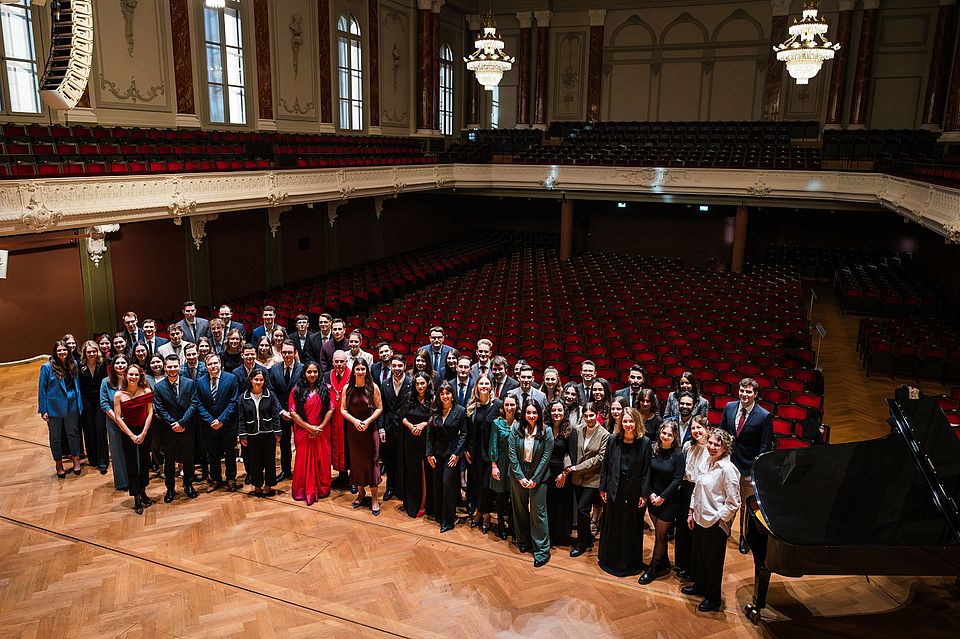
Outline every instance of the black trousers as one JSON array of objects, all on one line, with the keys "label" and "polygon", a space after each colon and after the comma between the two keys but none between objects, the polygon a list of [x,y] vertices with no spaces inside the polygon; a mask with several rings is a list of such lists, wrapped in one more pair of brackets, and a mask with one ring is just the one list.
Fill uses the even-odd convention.
[{"label": "black trousers", "polygon": [[689,507],[693,486],[691,482],[683,480],[679,490],[679,499],[684,506],[679,509],[675,522],[675,564],[681,570],[690,572],[692,568],[693,531],[689,529],[687,522]]},{"label": "black trousers", "polygon": [[261,488],[265,485],[270,488],[276,485],[276,436],[272,433],[261,433],[247,438],[247,444],[244,448],[243,457],[246,471],[250,478],[250,484],[257,488]]},{"label": "black trousers", "polygon": [[100,468],[107,468],[109,461],[109,452],[107,440],[106,421],[106,414],[98,408],[98,404],[85,404],[85,409],[80,415],[80,426],[83,439],[83,443],[88,459],[88,464]]},{"label": "black trousers", "polygon": [[718,524],[705,528],[696,523],[693,533],[693,546],[696,557],[696,578],[695,585],[705,590],[705,598],[712,602],[719,602],[721,598],[721,587],[728,535]]},{"label": "black trousers", "polygon": [[[129,436],[123,433],[122,445],[124,461],[127,472],[128,486],[128,494],[132,496],[139,496],[143,494],[149,482],[150,450],[154,431],[150,430],[142,444],[136,445]],[[142,429],[130,428],[134,434],[139,434]]]},{"label": "black trousers", "polygon": [[[235,450],[238,437],[235,427],[224,426],[216,430],[204,425],[202,429],[203,446],[207,460],[209,477],[211,481],[219,482],[225,480],[237,480],[237,467]],[[225,478],[221,465],[221,459],[225,468]]]},{"label": "black trousers", "polygon": [[386,490],[395,492],[396,488],[396,482],[398,470],[397,459],[398,438],[396,428],[386,431],[385,441],[381,443],[379,450],[380,460],[382,461],[386,475]]},{"label": "black trousers", "polygon": [[281,435],[279,443],[280,455],[280,470],[285,474],[288,479],[292,477],[292,429],[293,421],[286,421],[281,418]]},{"label": "black trousers", "polygon": [[176,433],[166,423],[158,426],[163,430],[162,441],[164,457],[164,472],[165,484],[168,490],[173,490],[175,486],[176,470],[176,462],[181,462],[183,470],[183,486],[191,486],[194,480],[195,433],[191,428],[181,433]]},{"label": "black trousers", "polygon": [[436,455],[437,466],[434,472],[434,480],[433,484],[436,518],[439,524],[444,527],[454,525],[456,520],[455,516],[456,506],[459,497],[460,481],[460,469],[458,464],[451,468],[447,464],[450,454]]},{"label": "black trousers", "polygon": [[573,484],[577,510],[577,536],[576,547],[584,549],[593,544],[594,539],[591,530],[591,516],[592,508],[599,494],[599,488],[593,488]]}]

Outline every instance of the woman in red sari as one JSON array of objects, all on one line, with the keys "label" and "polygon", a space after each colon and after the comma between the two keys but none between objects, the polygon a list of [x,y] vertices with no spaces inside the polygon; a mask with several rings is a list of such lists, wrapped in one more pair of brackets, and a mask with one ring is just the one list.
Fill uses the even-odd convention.
[{"label": "woman in red sari", "polygon": [[329,426],[334,411],[330,410],[330,392],[324,383],[318,383],[320,372],[316,362],[310,361],[305,365],[301,375],[289,397],[289,410],[294,422],[294,438],[296,453],[291,489],[292,499],[304,501],[309,505],[329,495],[331,480],[331,442]]},{"label": "woman in red sari", "polygon": [[346,367],[347,355],[345,351],[337,350],[332,357],[332,369],[325,374],[324,383],[328,387],[330,399],[330,407],[333,413],[330,424],[331,448],[331,460],[333,469],[338,471],[337,480],[330,485],[342,489],[348,486],[348,455],[344,419],[340,410],[343,393],[351,377],[350,370]]},{"label": "woman in red sari", "polygon": [[123,456],[127,472],[129,494],[134,497],[134,511],[141,516],[145,506],[149,506],[154,502],[144,493],[149,481],[150,451],[150,427],[153,415],[153,393],[150,389],[143,371],[135,364],[130,364],[114,398],[115,421],[124,434],[122,441]]}]

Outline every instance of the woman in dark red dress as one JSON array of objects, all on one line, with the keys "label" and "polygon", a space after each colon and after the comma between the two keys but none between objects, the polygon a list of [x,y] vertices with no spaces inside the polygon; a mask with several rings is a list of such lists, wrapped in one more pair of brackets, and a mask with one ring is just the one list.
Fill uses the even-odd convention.
[{"label": "woman in dark red dress", "polygon": [[329,392],[325,384],[319,382],[320,371],[316,361],[307,363],[289,398],[289,410],[294,422],[294,438],[296,453],[291,489],[292,499],[304,501],[309,505],[321,498],[326,498],[330,494],[331,473],[330,446],[331,442],[329,426],[331,419]]},{"label": "woman in dark red dress", "polygon": [[375,382],[368,377],[368,365],[362,358],[355,361],[351,375],[341,400],[341,410],[347,431],[350,483],[360,489],[352,506],[359,509],[365,496],[365,487],[370,486],[372,501],[371,509],[374,516],[380,515],[380,506],[378,498],[378,489],[380,481],[379,462],[379,445],[386,434],[379,429],[377,420],[382,411],[380,391]]},{"label": "woman in dark red dress", "polygon": [[114,398],[115,421],[125,435],[122,440],[123,456],[127,472],[129,494],[134,497],[134,510],[140,516],[143,512],[144,506],[151,506],[152,500],[144,493],[149,481],[150,430],[153,414],[153,393],[148,386],[145,375],[138,365],[130,364],[125,373],[123,381]]}]

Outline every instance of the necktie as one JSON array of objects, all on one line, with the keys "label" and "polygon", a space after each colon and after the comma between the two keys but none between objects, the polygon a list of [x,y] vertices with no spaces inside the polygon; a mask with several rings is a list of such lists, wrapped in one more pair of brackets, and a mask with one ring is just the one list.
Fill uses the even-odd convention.
[{"label": "necktie", "polygon": [[211,397],[214,402],[216,401],[219,377],[211,378]]},{"label": "necktie", "polygon": [[738,421],[736,432],[738,437],[744,426],[747,417],[747,413],[745,409],[741,408],[740,417]]},{"label": "necktie", "polygon": [[288,366],[287,368],[286,366],[284,375],[285,381],[285,386],[289,386],[291,378],[291,370]]},{"label": "necktie", "polygon": [[438,372],[440,369],[440,354],[435,352],[434,355],[434,370]]},{"label": "necktie", "polygon": [[525,404],[528,398],[528,393],[524,392],[523,394],[522,392],[522,398],[521,407]]},{"label": "necktie", "polygon": [[465,397],[465,388],[463,384],[462,383],[457,386],[459,386],[458,403],[462,405],[463,405]]},{"label": "necktie", "polygon": [[189,370],[191,379],[195,381],[196,379],[197,373],[197,369],[195,368],[190,368]]},{"label": "necktie", "polygon": [[638,393],[633,393],[632,395],[631,406],[629,407],[634,407],[638,405],[639,403]]},{"label": "necktie", "polygon": [[179,399],[179,386],[178,382],[174,382],[171,386],[172,386],[174,396]]},{"label": "necktie", "polygon": [[154,353],[153,340],[148,340],[147,344],[148,353],[151,358]]}]

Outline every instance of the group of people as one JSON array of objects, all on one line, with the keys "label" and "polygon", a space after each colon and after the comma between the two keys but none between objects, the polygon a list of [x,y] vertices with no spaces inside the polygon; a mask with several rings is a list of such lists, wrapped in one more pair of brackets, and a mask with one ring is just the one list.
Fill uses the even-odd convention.
[{"label": "group of people", "polygon": [[[396,497],[409,517],[434,516],[443,534],[457,525],[457,506],[463,502],[470,526],[514,540],[521,553],[531,552],[538,568],[550,561],[551,547],[568,546],[571,558],[587,553],[599,535],[598,562],[602,569],[617,576],[639,575],[639,583],[648,584],[676,570],[686,594],[702,596],[699,611],[718,610],[725,549],[733,520],[751,493],[752,460],[773,447],[772,418],[757,402],[758,384],[748,377],[740,382],[739,399],[726,405],[719,428],[708,427],[708,400],[700,395],[692,372],[679,376],[662,409],[639,364],[630,368],[625,386],[614,394],[589,359],[580,364],[580,381],[563,383],[556,368],[546,367],[538,384],[532,367],[520,359],[511,370],[490,339],[479,339],[472,358],[446,344],[442,326],[429,329],[429,342],[412,354],[412,365],[387,342],[377,344],[374,354],[364,351],[361,331],[346,332],[345,321],[322,313],[313,332],[307,315],[298,315],[290,331],[276,323],[276,309],[264,306],[261,323],[247,336],[226,305],[212,321],[197,317],[195,303],[183,304],[183,319],[166,327],[168,338],[157,336],[157,322],[124,313],[124,330],[80,343],[70,334],[57,341],[40,373],[38,410],[47,424],[58,478],[65,479],[64,458],[72,461],[74,474],[81,475],[81,455],[105,474],[112,463],[115,488],[129,492],[138,515],[153,503],[146,491],[151,471],[163,470],[166,504],[175,500],[178,474],[187,498],[196,498],[197,465],[208,492],[238,490],[238,447],[252,495],[270,496],[279,482],[291,480],[290,495],[309,504],[328,496],[334,486],[355,495],[354,509],[369,503],[373,516],[379,515],[382,502]],[[655,538],[650,562],[643,562],[643,533],[648,512]],[[673,565],[668,558],[669,540],[676,540]],[[741,514],[740,550],[747,553]]]}]

